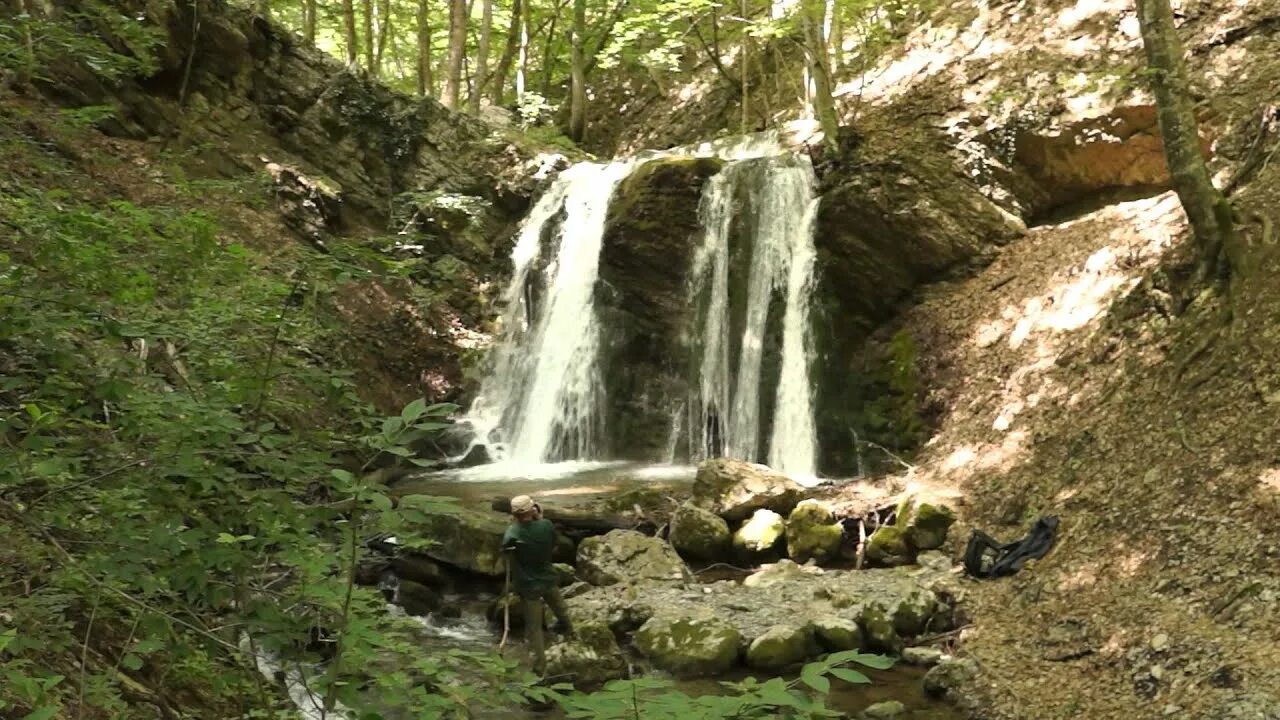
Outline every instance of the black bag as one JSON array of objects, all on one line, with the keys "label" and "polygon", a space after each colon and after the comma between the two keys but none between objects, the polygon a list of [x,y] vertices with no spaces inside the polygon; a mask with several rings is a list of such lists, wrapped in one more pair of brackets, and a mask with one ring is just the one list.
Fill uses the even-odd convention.
[{"label": "black bag", "polygon": [[1054,515],[1038,519],[1024,539],[1003,545],[982,531],[974,530],[968,542],[964,556],[964,567],[969,575],[980,578],[1002,577],[1017,573],[1028,560],[1042,558],[1049,552],[1055,541],[1059,518]]}]

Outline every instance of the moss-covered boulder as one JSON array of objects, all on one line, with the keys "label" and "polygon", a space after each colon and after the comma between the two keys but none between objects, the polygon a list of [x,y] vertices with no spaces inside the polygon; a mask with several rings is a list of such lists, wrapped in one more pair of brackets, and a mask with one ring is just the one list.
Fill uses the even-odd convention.
[{"label": "moss-covered boulder", "polygon": [[763,507],[755,511],[747,521],[732,535],[733,555],[740,561],[754,564],[779,560],[785,551],[785,521],[782,515]]},{"label": "moss-covered boulder", "polygon": [[625,677],[628,670],[627,662],[612,632],[606,624],[595,622],[579,623],[575,630],[573,637],[566,641],[552,645],[546,652],[547,674],[571,682],[579,688],[596,688],[608,681]]},{"label": "moss-covered boulder", "polygon": [[501,550],[501,540],[508,523],[500,514],[473,510],[442,501],[434,496],[409,495],[400,499],[398,509],[411,532],[429,543],[421,552],[430,558],[471,572],[498,577],[506,572]]},{"label": "moss-covered boulder", "polygon": [[823,569],[812,566],[802,566],[788,559],[783,559],[775,563],[769,564],[762,567],[757,571],[743,580],[742,586],[752,588],[764,588],[784,584],[800,583],[809,580],[813,576],[823,574]]},{"label": "moss-covered boulder", "polygon": [[904,646],[903,640],[896,630],[892,619],[880,605],[874,604],[865,607],[859,616],[859,623],[862,628],[866,649],[895,656],[900,654]]},{"label": "moss-covered boulder", "polygon": [[892,615],[892,623],[895,630],[901,637],[920,635],[928,626],[930,620],[938,606],[935,596],[931,593],[917,590],[895,608]]},{"label": "moss-covered boulder", "polygon": [[843,530],[837,523],[832,512],[816,500],[805,500],[797,505],[788,518],[786,525],[786,542],[788,555],[797,562],[803,562],[812,559],[822,563],[838,557],[843,537]]},{"label": "moss-covered boulder", "polygon": [[692,490],[693,503],[718,514],[730,522],[738,522],[746,519],[762,508],[786,515],[802,500],[804,490],[797,482],[763,465],[736,460],[720,458],[706,461],[699,466]]},{"label": "moss-covered boulder", "polygon": [[906,539],[913,549],[917,551],[938,549],[944,545],[949,530],[955,521],[955,514],[951,509],[945,506],[927,503],[921,503],[915,506],[906,525]]},{"label": "moss-covered boulder", "polygon": [[807,624],[792,624],[771,627],[766,632],[752,640],[746,653],[746,665],[761,670],[779,670],[803,661],[817,651],[813,627]]},{"label": "moss-covered boulder", "polygon": [[657,667],[679,677],[699,677],[719,674],[734,666],[739,658],[741,636],[733,626],[718,618],[704,617],[654,617],[647,621],[636,633],[633,640],[635,647]]},{"label": "moss-covered boulder", "polygon": [[699,560],[716,560],[724,558],[730,547],[731,538],[728,524],[718,515],[686,502],[678,508],[671,519],[669,540],[673,547],[683,556]]},{"label": "moss-covered boulder", "polygon": [[886,566],[897,566],[910,564],[913,559],[913,554],[907,540],[906,531],[898,525],[886,525],[876,530],[867,541],[866,552],[867,559],[876,564]]},{"label": "moss-covered boulder", "polygon": [[577,561],[578,576],[596,586],[649,581],[686,582],[692,579],[689,570],[671,545],[661,540],[630,530],[614,530],[604,535],[587,538],[578,546]]},{"label": "moss-covered boulder", "polygon": [[862,631],[856,622],[846,618],[830,616],[815,619],[812,623],[817,641],[825,650],[833,652],[862,649],[864,643]]}]

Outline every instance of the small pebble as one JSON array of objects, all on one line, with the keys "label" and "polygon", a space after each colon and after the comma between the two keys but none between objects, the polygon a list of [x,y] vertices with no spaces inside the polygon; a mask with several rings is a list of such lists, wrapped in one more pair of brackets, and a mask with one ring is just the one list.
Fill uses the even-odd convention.
[{"label": "small pebble", "polygon": [[1150,646],[1153,650],[1158,651],[1165,649],[1169,643],[1169,638],[1167,634],[1161,633],[1153,637],[1150,642]]}]

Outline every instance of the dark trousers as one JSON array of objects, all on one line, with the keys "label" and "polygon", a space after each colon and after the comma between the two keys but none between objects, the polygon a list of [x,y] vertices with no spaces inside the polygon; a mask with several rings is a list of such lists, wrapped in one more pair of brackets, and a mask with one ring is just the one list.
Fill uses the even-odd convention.
[{"label": "dark trousers", "polygon": [[534,658],[534,671],[540,674],[545,673],[544,606],[549,606],[556,619],[565,627],[571,626],[565,603],[558,587],[553,586],[549,588],[518,589],[522,605],[526,638]]}]

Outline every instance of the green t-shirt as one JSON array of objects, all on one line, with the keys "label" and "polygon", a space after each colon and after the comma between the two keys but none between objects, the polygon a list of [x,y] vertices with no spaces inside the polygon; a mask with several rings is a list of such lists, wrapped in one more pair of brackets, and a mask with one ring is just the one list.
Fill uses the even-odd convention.
[{"label": "green t-shirt", "polygon": [[511,555],[514,559],[511,575],[514,588],[519,594],[531,590],[544,590],[553,587],[557,581],[556,573],[552,565],[552,556],[555,544],[555,528],[549,520],[540,519],[535,521],[514,523],[507,528],[503,538],[503,548],[514,545],[515,549]]}]

